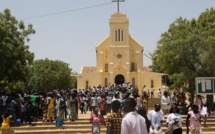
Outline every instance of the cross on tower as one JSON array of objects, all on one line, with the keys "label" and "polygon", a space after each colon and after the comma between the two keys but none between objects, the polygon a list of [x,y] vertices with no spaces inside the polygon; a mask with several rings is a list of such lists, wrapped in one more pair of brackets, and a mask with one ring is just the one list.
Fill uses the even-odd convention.
[{"label": "cross on tower", "polygon": [[119,12],[119,2],[125,2],[125,0],[112,0],[112,2],[117,2],[117,12]]}]

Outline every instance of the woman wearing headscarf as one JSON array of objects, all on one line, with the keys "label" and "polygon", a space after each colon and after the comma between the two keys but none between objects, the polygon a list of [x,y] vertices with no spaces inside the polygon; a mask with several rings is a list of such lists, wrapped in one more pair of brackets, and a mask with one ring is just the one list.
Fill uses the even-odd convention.
[{"label": "woman wearing headscarf", "polygon": [[57,109],[56,122],[56,126],[62,126],[63,125],[63,121],[65,116],[65,110],[66,106],[64,98],[59,94],[57,94],[57,99],[56,103]]}]

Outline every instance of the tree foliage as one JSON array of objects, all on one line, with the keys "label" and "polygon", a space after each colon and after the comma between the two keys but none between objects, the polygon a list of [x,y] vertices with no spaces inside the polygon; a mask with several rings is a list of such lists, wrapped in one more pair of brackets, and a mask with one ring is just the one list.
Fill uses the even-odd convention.
[{"label": "tree foliage", "polygon": [[51,91],[54,89],[64,89],[71,88],[72,86],[74,87],[76,82],[76,78],[71,75],[75,74],[71,72],[73,71],[68,67],[68,64],[58,60],[54,61],[52,60],[46,59],[44,60],[38,60],[34,61],[32,68],[31,66],[30,68],[32,76],[30,78],[29,84],[27,85],[33,89],[40,91]]},{"label": "tree foliage", "polygon": [[35,32],[32,25],[30,24],[26,27],[23,21],[17,21],[15,17],[11,15],[11,13],[9,9],[5,9],[4,12],[0,13],[0,90],[2,91],[9,92],[9,93],[14,91],[19,90],[24,88],[24,83],[28,74],[28,72],[27,65],[31,64],[33,62],[34,54],[32,53],[28,50],[30,48],[24,44],[30,40],[28,37],[30,34],[34,34]]},{"label": "tree foliage", "polygon": [[190,93],[194,93],[195,89],[195,77],[206,77],[215,76],[215,61],[214,63],[215,57],[215,9],[211,8],[200,14],[200,16],[196,19],[188,20],[180,17],[170,25],[169,29],[161,35],[161,39],[158,42],[157,48],[152,55],[153,66],[154,70],[168,74],[171,80],[174,81],[172,88],[182,88]]}]

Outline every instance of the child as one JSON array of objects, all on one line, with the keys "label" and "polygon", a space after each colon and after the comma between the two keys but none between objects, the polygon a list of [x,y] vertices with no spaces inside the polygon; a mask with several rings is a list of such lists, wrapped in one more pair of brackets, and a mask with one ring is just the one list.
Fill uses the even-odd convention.
[{"label": "child", "polygon": [[204,123],[204,127],[206,127],[207,115],[208,117],[207,109],[207,105],[205,104],[204,103],[201,111],[201,113],[200,113],[203,118]]},{"label": "child", "polygon": [[95,113],[91,114],[90,119],[91,124],[92,122],[92,134],[100,134],[100,127],[102,120],[99,114],[98,115],[99,109],[97,106],[93,112]]},{"label": "child", "polygon": [[188,112],[186,120],[187,133],[189,133],[189,131],[193,134],[202,134],[201,121],[201,117],[199,111],[198,112],[199,106],[195,104],[193,104],[191,108],[192,110]]},{"label": "child", "polygon": [[12,115],[10,115],[10,110],[8,109],[6,109],[5,114],[2,115],[3,120],[1,128],[2,134],[14,134],[14,130],[12,128],[11,130],[10,123],[10,118],[12,118]]}]

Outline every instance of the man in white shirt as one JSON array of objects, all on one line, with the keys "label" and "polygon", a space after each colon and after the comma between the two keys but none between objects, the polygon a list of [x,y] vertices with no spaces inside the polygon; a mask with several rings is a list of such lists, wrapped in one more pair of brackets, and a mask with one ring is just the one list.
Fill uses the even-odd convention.
[{"label": "man in white shirt", "polygon": [[136,109],[135,110],[136,105],[136,101],[132,98],[127,98],[125,101],[124,107],[124,111],[126,114],[124,118],[122,119],[121,128],[121,134],[148,134],[145,121],[145,118],[144,118],[135,111]]},{"label": "man in white shirt", "polygon": [[158,93],[158,98],[161,103],[162,92],[161,89],[159,89],[157,95]]},{"label": "man in white shirt", "polygon": [[161,98],[162,110],[163,111],[164,115],[169,114],[170,106],[170,96],[169,98],[168,93],[166,90],[164,93],[164,96]]},{"label": "man in white shirt", "polygon": [[106,107],[106,112],[109,113],[111,112],[111,108],[112,98],[110,94],[108,92],[108,96],[106,97],[106,101],[107,107],[106,105],[107,109]]},{"label": "man in white shirt", "polygon": [[164,118],[163,114],[160,110],[160,104],[155,104],[155,110],[153,110],[149,113],[148,118],[151,122],[150,133],[155,134],[162,134],[162,124],[164,120]]}]

